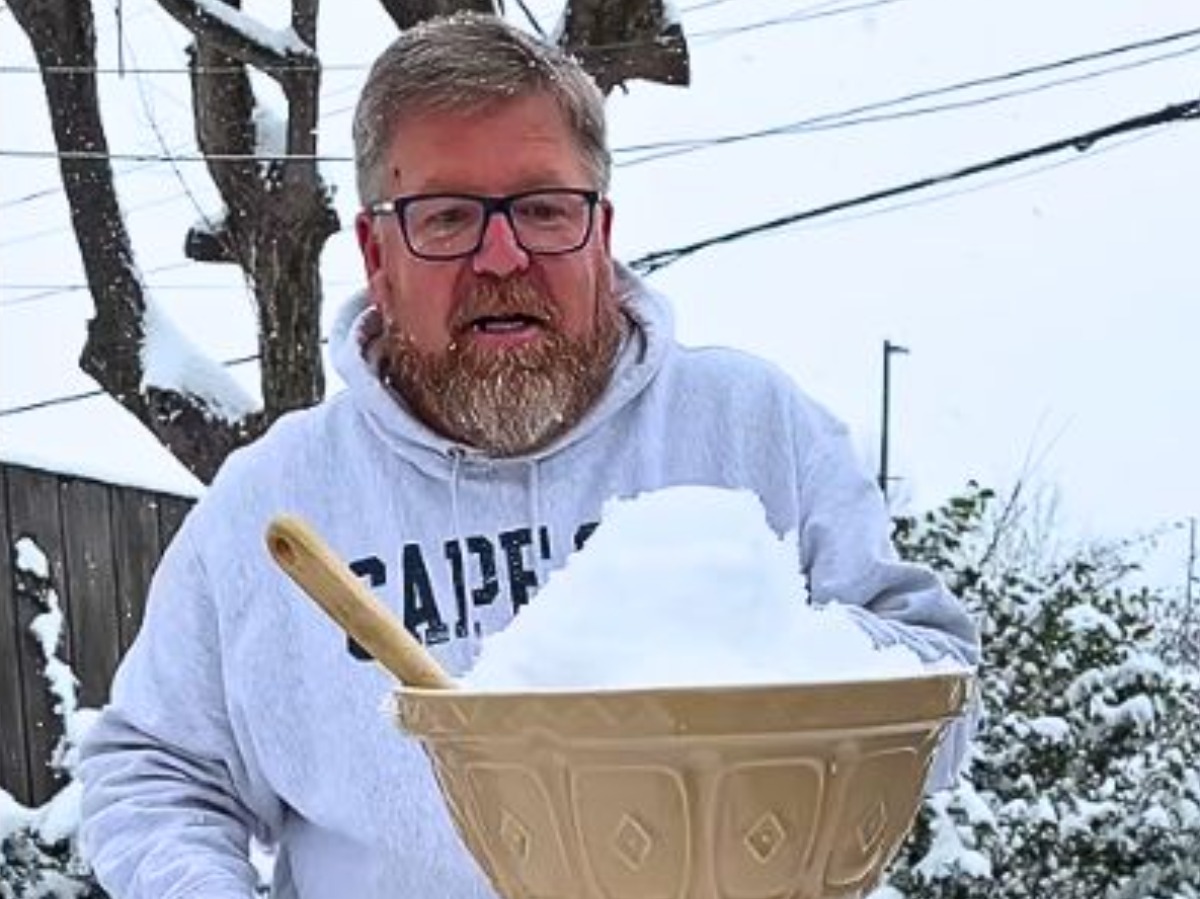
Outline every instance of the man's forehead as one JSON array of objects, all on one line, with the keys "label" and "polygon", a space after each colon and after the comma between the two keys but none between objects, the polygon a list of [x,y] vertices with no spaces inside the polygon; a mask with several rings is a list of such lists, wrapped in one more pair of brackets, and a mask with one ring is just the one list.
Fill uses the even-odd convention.
[{"label": "man's forehead", "polygon": [[537,95],[492,105],[471,114],[435,110],[406,115],[396,123],[388,157],[388,177],[391,188],[408,192],[459,191],[477,193],[509,193],[546,187],[587,187],[587,164],[561,110],[550,97]]}]

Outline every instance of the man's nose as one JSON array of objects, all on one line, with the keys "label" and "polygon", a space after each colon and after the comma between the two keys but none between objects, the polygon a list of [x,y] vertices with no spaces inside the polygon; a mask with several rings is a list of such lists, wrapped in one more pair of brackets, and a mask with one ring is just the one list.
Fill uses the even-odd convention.
[{"label": "man's nose", "polygon": [[476,274],[488,274],[498,277],[506,277],[516,272],[524,271],[529,265],[529,255],[519,244],[509,218],[499,210],[490,215],[486,225],[482,244],[472,258],[473,269]]}]

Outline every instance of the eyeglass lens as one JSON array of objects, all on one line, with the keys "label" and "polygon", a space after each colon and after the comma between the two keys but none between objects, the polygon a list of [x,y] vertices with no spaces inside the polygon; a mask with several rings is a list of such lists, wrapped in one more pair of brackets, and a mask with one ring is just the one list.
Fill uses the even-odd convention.
[{"label": "eyeglass lens", "polygon": [[413,197],[404,206],[404,229],[413,251],[425,255],[450,257],[472,253],[480,244],[492,209],[506,209],[517,240],[526,251],[542,253],[559,253],[576,249],[586,241],[591,223],[592,201],[588,195],[564,191],[552,191],[517,196],[499,208],[480,198],[450,196]]}]

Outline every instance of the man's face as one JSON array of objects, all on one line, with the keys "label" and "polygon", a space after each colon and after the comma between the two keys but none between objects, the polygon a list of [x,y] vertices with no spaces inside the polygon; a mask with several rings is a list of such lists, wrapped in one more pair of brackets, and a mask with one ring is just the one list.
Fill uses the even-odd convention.
[{"label": "man's face", "polygon": [[[446,435],[501,455],[514,455],[541,447],[578,422],[606,385],[620,332],[610,249],[611,208],[600,202],[589,239],[577,252],[552,256],[529,254],[519,245],[509,220],[501,213],[490,216],[479,251],[457,260],[431,261],[417,257],[407,244],[395,215],[359,215],[356,226],[368,278],[369,296],[386,323],[385,372],[390,382],[428,425]],[[596,187],[557,106],[549,96],[514,99],[481,113],[466,115],[439,113],[416,115],[399,122],[386,160],[388,193],[392,197],[439,193],[505,196],[535,189]]]}]

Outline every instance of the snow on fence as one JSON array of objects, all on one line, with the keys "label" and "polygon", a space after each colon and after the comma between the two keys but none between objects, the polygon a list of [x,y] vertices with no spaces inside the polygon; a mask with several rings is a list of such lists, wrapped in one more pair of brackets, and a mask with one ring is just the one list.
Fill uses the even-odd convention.
[{"label": "snow on fence", "polygon": [[166,545],[195,499],[0,462],[0,564],[0,788],[27,806],[42,804],[61,787],[61,775],[50,763],[63,727],[45,676],[45,657],[29,624],[44,611],[36,586],[17,563],[17,548],[22,540],[32,541],[47,558],[49,578],[66,616],[59,653],[78,679],[78,702],[83,707],[98,707],[106,701],[113,672],[140,625],[148,582]]}]

